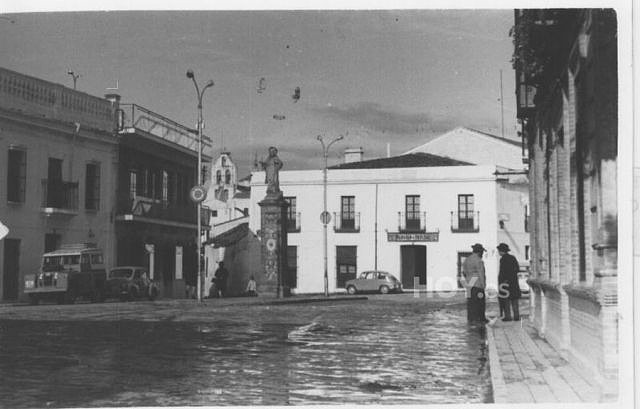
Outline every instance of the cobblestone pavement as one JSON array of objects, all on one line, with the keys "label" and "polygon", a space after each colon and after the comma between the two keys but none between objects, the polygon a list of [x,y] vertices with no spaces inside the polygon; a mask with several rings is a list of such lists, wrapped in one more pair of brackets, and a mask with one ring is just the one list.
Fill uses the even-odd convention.
[{"label": "cobblestone pavement", "polygon": [[391,404],[491,403],[492,399],[489,369],[486,361],[485,325],[467,324],[464,297],[436,297],[410,293],[395,295],[367,295],[365,300],[344,296],[326,302],[313,302],[315,297],[295,297],[295,303],[282,304],[266,297],[213,299],[198,304],[195,300],[163,300],[152,302],[110,302],[99,304],[8,306],[0,308],[0,407],[26,408],[37,407],[95,407],[220,405]]},{"label": "cobblestone pavement", "polygon": [[546,340],[540,338],[528,319],[528,299],[522,299],[521,303],[522,321],[504,322],[494,316],[488,327],[489,355],[493,390],[495,403],[560,403],[599,402],[599,391],[597,386],[571,366]]}]

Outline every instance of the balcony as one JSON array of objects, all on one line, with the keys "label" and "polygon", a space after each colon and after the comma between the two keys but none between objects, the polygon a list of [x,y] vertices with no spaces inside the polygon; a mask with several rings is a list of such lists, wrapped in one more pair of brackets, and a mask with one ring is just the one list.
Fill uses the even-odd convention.
[{"label": "balcony", "polygon": [[78,197],[78,182],[67,182],[59,180],[42,179],[42,200],[41,207],[43,212],[49,215],[55,214],[70,215],[76,215],[78,212],[78,205],[79,201]]},{"label": "balcony", "polygon": [[[197,153],[198,149],[198,144],[197,131],[187,127],[161,115],[135,104],[120,104],[120,108],[118,112],[117,128],[120,133],[136,133],[136,131],[142,131],[147,134],[152,135],[172,145],[185,149],[191,153]],[[206,151],[211,145],[211,139],[203,134],[203,151]]]},{"label": "balcony", "polygon": [[[197,224],[197,207],[193,204],[178,205],[165,201],[136,195],[134,198],[126,197],[122,197],[118,200],[116,212],[118,221],[135,221],[158,224],[195,228]],[[210,227],[211,210],[207,207],[203,206],[201,210],[201,222],[203,227]]]},{"label": "balcony", "polygon": [[426,232],[426,212],[416,212],[408,214],[404,212],[398,212],[398,226],[399,232]]},{"label": "balcony", "polygon": [[289,214],[286,221],[287,232],[292,233],[297,233],[301,231],[300,222],[300,213],[298,212],[299,213]]},{"label": "balcony", "polygon": [[475,233],[479,232],[479,212],[467,212],[461,217],[460,213],[452,211],[451,214],[451,231],[455,233]]},{"label": "balcony", "polygon": [[360,213],[358,212],[347,214],[338,212],[334,212],[334,231],[337,233],[356,233],[360,231]]}]

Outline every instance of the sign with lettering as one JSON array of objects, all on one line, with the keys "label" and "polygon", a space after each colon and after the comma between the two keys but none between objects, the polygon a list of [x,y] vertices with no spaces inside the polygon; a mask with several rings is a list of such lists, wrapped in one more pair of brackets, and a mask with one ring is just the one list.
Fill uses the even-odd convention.
[{"label": "sign with lettering", "polygon": [[387,237],[388,241],[393,242],[435,242],[439,241],[439,232],[410,233],[387,232]]}]

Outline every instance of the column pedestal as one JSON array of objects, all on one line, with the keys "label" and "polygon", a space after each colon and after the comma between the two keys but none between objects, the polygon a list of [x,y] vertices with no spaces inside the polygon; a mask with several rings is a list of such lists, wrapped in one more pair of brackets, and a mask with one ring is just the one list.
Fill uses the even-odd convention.
[{"label": "column pedestal", "polygon": [[261,208],[261,230],[260,228],[262,261],[265,275],[264,280],[263,291],[268,294],[272,294],[277,297],[290,296],[290,289],[287,277],[287,247],[286,210],[288,205],[282,196],[282,192],[277,193],[269,193],[262,201],[258,203]]}]

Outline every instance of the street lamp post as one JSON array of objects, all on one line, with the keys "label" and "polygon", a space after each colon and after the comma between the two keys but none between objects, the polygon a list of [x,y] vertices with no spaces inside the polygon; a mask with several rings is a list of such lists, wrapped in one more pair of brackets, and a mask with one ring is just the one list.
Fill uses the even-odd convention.
[{"label": "street lamp post", "polygon": [[324,252],[324,293],[325,297],[329,297],[328,286],[328,250],[327,229],[327,225],[329,221],[327,215],[327,162],[329,149],[334,143],[343,139],[343,135],[336,137],[327,144],[326,145],[322,136],[318,134],[317,139],[321,143],[323,150],[324,165],[323,170],[323,209],[322,220],[323,224]]},{"label": "street lamp post", "polygon": [[[198,140],[198,153],[197,176],[197,186],[202,187],[202,132],[203,124],[202,103],[203,95],[206,90],[214,85],[213,80],[209,80],[201,91],[195,79],[195,76],[193,70],[189,69],[186,74],[187,78],[191,79],[194,85],[198,102],[198,120],[197,124]],[[197,299],[200,303],[202,299],[202,293],[203,281],[201,257],[202,240],[201,233],[201,201],[197,201],[197,206]]]}]

